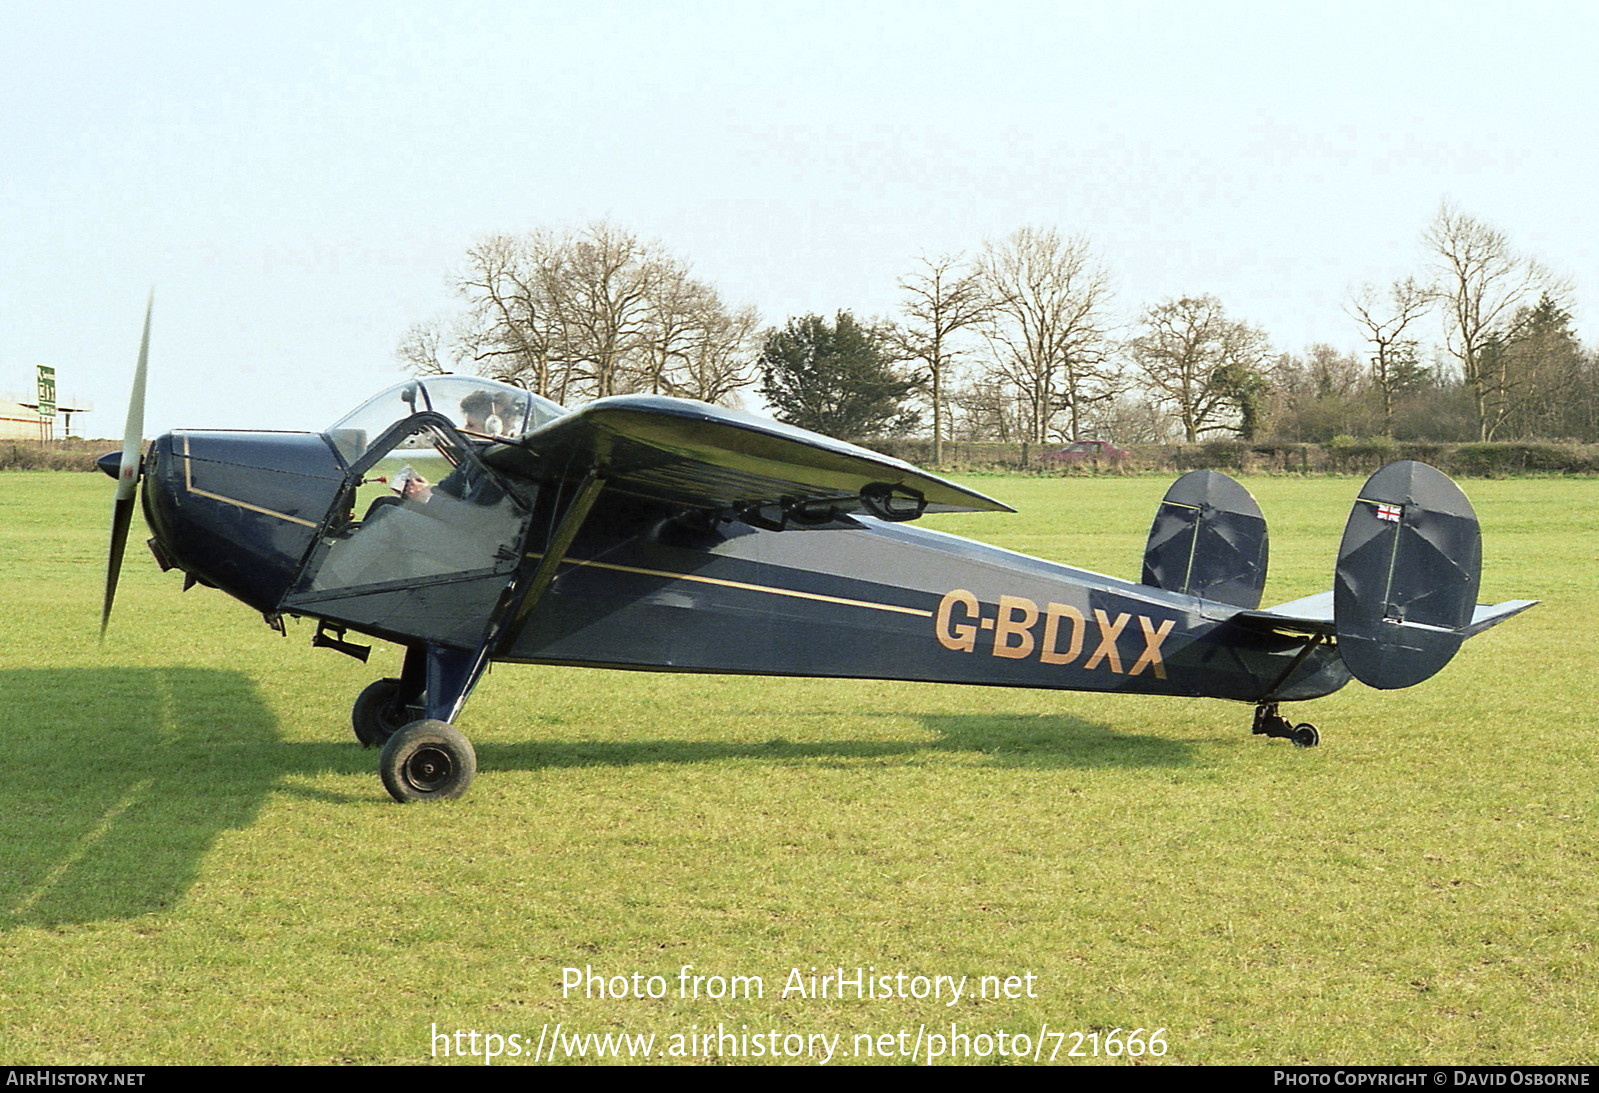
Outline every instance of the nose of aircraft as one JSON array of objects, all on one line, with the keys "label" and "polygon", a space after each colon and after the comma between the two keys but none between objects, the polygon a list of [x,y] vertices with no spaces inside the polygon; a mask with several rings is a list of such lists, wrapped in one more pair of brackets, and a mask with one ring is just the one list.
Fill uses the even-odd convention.
[{"label": "nose of aircraft", "polygon": [[319,434],[183,430],[158,437],[145,452],[141,476],[144,510],[161,558],[262,611],[274,611],[344,484],[344,469],[332,447]]}]

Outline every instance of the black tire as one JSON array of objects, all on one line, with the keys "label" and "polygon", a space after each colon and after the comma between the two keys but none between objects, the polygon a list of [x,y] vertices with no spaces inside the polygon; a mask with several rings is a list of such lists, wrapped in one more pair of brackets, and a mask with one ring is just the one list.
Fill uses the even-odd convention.
[{"label": "black tire", "polygon": [[364,689],[353,704],[351,718],[355,735],[364,747],[380,747],[397,731],[412,720],[411,712],[399,701],[401,680],[390,678],[375,681]]},{"label": "black tire", "polygon": [[465,793],[476,773],[476,755],[468,739],[449,723],[436,720],[423,720],[410,723],[393,734],[384,746],[380,759],[380,771],[383,782],[390,795],[402,803],[456,798]]},{"label": "black tire", "polygon": [[1307,723],[1301,723],[1292,729],[1291,740],[1295,746],[1303,748],[1316,747],[1319,743],[1319,733],[1315,726]]}]

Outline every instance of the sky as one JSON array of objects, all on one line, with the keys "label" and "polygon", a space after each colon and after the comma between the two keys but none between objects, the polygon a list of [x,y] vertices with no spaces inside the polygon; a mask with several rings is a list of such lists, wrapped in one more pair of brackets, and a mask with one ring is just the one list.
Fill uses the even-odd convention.
[{"label": "sky", "polygon": [[735,305],[754,305],[768,325],[805,313],[891,316],[918,256],[975,251],[1026,226],[1087,238],[1112,277],[1119,323],[1170,297],[1215,294],[1232,317],[1262,327],[1281,351],[1361,345],[1344,305],[1353,286],[1423,272],[1422,232],[1445,201],[1503,231],[1514,245],[1569,281],[1578,332],[1591,343],[1599,249],[1595,204],[1599,6],[1555,3],[1314,3],[746,2],[95,4],[7,5],[0,23],[0,392],[31,393],[35,364],[54,365],[61,399],[93,402],[76,433],[119,436],[147,294],[155,293],[146,435],[181,427],[320,429],[402,375],[394,349],[410,325],[461,310],[450,276],[481,237],[609,222],[662,246]]}]

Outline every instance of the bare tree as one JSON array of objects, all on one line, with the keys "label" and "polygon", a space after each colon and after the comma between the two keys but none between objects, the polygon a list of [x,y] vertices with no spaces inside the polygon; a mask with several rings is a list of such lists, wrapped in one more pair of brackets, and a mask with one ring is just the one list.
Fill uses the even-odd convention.
[{"label": "bare tree", "polygon": [[897,329],[903,355],[925,366],[933,414],[932,463],[936,465],[942,462],[942,443],[947,431],[947,387],[958,352],[953,339],[960,331],[974,326],[986,318],[991,307],[978,272],[964,268],[961,256],[920,257],[920,269],[898,282],[905,298],[904,311],[908,321]]},{"label": "bare tree", "polygon": [[565,342],[560,295],[562,285],[560,240],[542,231],[522,239],[501,235],[487,238],[470,249],[455,285],[470,305],[458,346],[461,357],[474,363],[482,374],[526,387],[540,395],[561,401],[568,368],[561,352]]},{"label": "bare tree", "polygon": [[470,249],[455,285],[469,306],[458,333],[451,339],[439,324],[414,326],[399,347],[399,359],[418,372],[445,370],[447,360],[471,363],[481,374],[517,384],[562,403],[642,390],[719,401],[753,381],[755,317],[749,309],[731,313],[717,294],[663,250],[609,224],[597,223],[575,232],[488,237]]},{"label": "bare tree", "polygon": [[649,391],[709,402],[725,402],[738,389],[752,384],[757,378],[752,364],[757,354],[756,339],[758,319],[753,307],[730,312],[714,289],[689,277],[685,268],[663,264],[655,289],[649,296],[650,317],[641,343]]},{"label": "bare tree", "polygon": [[730,311],[712,289],[699,299],[694,341],[676,369],[670,375],[670,394],[712,403],[733,403],[737,391],[754,383],[757,377],[754,364],[758,351],[759,318],[753,306]]},{"label": "bare tree", "polygon": [[1424,375],[1417,359],[1415,338],[1404,338],[1406,330],[1431,309],[1436,293],[1434,289],[1417,283],[1412,277],[1393,282],[1384,291],[1369,282],[1353,293],[1348,305],[1349,312],[1358,322],[1371,349],[1371,379],[1380,397],[1385,431],[1391,427],[1395,397],[1418,385]]},{"label": "bare tree", "polygon": [[1196,441],[1201,433],[1230,427],[1247,437],[1253,434],[1266,387],[1261,373],[1271,354],[1265,333],[1244,323],[1228,320],[1218,300],[1210,295],[1168,301],[1146,310],[1142,323],[1145,332],[1128,342],[1128,353],[1147,379],[1153,395],[1175,412],[1187,441]]},{"label": "bare tree", "polygon": [[655,281],[645,300],[647,315],[639,340],[639,355],[642,365],[641,387],[654,394],[673,393],[670,375],[680,369],[691,353],[700,335],[701,298],[706,289],[690,278],[684,268],[661,262],[655,273]]},{"label": "bare tree", "polygon": [[452,370],[442,359],[448,353],[446,346],[449,338],[440,319],[411,325],[397,348],[397,356],[410,371],[418,375],[434,375],[447,373]]},{"label": "bare tree", "polygon": [[1591,351],[1584,354],[1578,369],[1572,398],[1566,409],[1565,419],[1568,424],[1568,431],[1580,439],[1591,443],[1599,440],[1599,352]]},{"label": "bare tree", "polygon": [[991,370],[950,391],[949,400],[951,411],[951,437],[967,440],[995,440],[1006,443],[1028,441],[1031,437],[1031,409],[1008,378]]},{"label": "bare tree", "polygon": [[[649,327],[652,294],[662,285],[662,263],[633,236],[605,223],[589,226],[570,242],[565,267],[568,343],[572,366],[586,381],[587,390],[597,399],[643,387],[642,374],[648,371],[640,362]],[[637,366],[633,375],[629,375],[629,364]]]},{"label": "bare tree", "polygon": [[1306,351],[1306,375],[1313,393],[1319,398],[1351,399],[1360,394],[1365,385],[1365,377],[1359,359],[1354,353],[1342,352],[1325,343],[1314,343]]},{"label": "bare tree", "polygon": [[1447,349],[1458,362],[1476,412],[1480,440],[1491,440],[1508,411],[1511,380],[1507,355],[1486,353],[1491,342],[1505,336],[1518,310],[1531,305],[1542,295],[1560,296],[1562,289],[1541,266],[1514,251],[1504,233],[1455,209],[1446,202],[1422,237],[1433,255],[1439,276],[1437,295],[1446,312]]},{"label": "bare tree", "polygon": [[1085,238],[1062,239],[1052,230],[1021,229],[1000,244],[986,243],[978,267],[992,307],[983,331],[995,353],[994,369],[1019,391],[1029,406],[1028,441],[1048,442],[1056,414],[1064,410],[1068,415],[1067,435],[1077,440],[1084,409],[1090,403],[1115,396],[1117,375],[1109,363],[1106,310],[1111,294],[1109,276],[1095,259]]},{"label": "bare tree", "polygon": [[1309,346],[1303,355],[1282,353],[1264,370],[1270,378],[1270,413],[1273,435],[1283,439],[1325,442],[1340,434],[1367,435],[1382,429],[1372,385],[1358,354],[1342,352],[1322,342]]},{"label": "bare tree", "polygon": [[1172,419],[1147,397],[1131,392],[1124,392],[1113,399],[1095,404],[1088,421],[1098,437],[1120,444],[1169,444],[1175,437]]}]

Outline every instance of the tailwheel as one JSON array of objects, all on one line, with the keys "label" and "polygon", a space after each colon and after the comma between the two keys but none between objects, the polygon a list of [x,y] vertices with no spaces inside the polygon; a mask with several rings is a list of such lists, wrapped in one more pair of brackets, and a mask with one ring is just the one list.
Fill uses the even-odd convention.
[{"label": "tailwheel", "polygon": [[356,699],[351,712],[353,731],[364,748],[380,747],[397,731],[414,718],[401,696],[401,681],[392,677],[376,681],[366,687]]},{"label": "tailwheel", "polygon": [[476,755],[468,739],[449,723],[436,720],[421,720],[405,725],[388,738],[380,758],[380,771],[383,782],[390,795],[401,803],[456,798],[465,793],[476,773]]},{"label": "tailwheel", "polygon": [[1253,734],[1290,740],[1295,746],[1303,748],[1316,747],[1319,743],[1319,732],[1314,725],[1307,723],[1294,724],[1280,715],[1277,702],[1257,704],[1252,729]]}]

